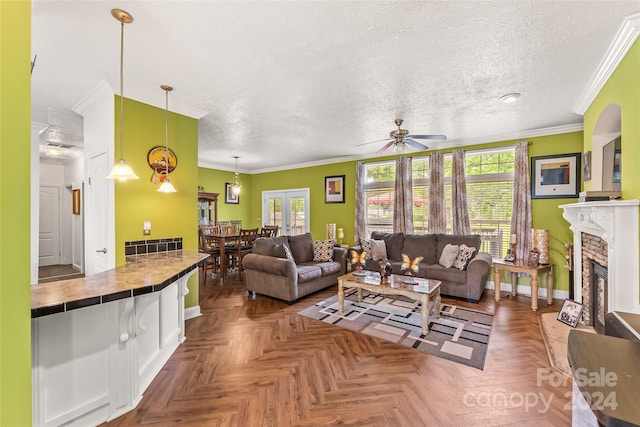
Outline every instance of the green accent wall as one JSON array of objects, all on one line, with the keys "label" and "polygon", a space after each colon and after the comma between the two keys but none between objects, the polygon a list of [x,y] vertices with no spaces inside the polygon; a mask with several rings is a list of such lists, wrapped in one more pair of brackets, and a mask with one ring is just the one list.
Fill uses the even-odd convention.
[{"label": "green accent wall", "polygon": [[31,100],[30,72],[31,38],[31,1],[0,1],[0,234],[0,426],[31,426],[31,386],[30,251],[30,202]]},{"label": "green accent wall", "polygon": [[[611,104],[616,104],[620,106],[621,118],[621,142],[622,146],[621,185],[623,199],[635,199],[640,198],[640,171],[638,167],[638,160],[640,156],[640,122],[640,85],[637,80],[640,75],[640,39],[636,41],[589,107],[584,116],[584,152],[592,150],[592,135],[599,118],[604,109]],[[587,183],[587,188],[591,190],[590,183]]]},{"label": "green accent wall", "polygon": [[[198,171],[197,164],[198,120],[175,113],[169,113],[169,148],[177,155],[177,168],[168,176],[178,192],[169,194],[157,192],[159,185],[151,182],[153,172],[147,162],[147,154],[153,147],[165,145],[165,110],[125,98],[124,115],[124,157],[140,179],[126,182],[115,182],[115,224],[116,266],[125,264],[124,241],[131,241],[177,237],[183,237],[183,250],[198,252],[197,233],[197,199]],[[198,283],[197,275],[190,278],[188,284],[189,292],[185,300],[185,307],[198,306]],[[116,95],[115,110],[115,160],[119,159],[120,106],[119,97]],[[143,224],[146,220],[151,222],[151,236],[143,236]],[[158,86],[158,97],[164,96],[161,90]]]},{"label": "green accent wall", "polygon": [[238,204],[225,204],[225,183],[234,181],[234,172],[198,167],[198,186],[203,187],[204,191],[210,193],[218,193],[218,221],[241,220],[244,228],[253,228],[261,226],[259,216],[253,216],[252,197],[251,199],[253,176],[248,174],[240,174],[241,191]]}]

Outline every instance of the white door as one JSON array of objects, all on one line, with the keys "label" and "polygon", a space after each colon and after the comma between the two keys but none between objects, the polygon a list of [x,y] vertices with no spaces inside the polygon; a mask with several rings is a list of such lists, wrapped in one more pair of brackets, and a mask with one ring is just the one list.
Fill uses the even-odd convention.
[{"label": "white door", "polygon": [[268,225],[278,225],[280,230],[279,235],[294,235],[303,234],[309,231],[309,189],[297,189],[293,190],[269,191],[263,191],[263,203],[262,216],[263,224]]},{"label": "white door", "polygon": [[108,226],[107,222],[108,212],[108,183],[106,177],[108,174],[107,167],[108,165],[106,152],[89,159],[88,174],[88,185],[85,186],[86,191],[85,206],[87,211],[85,216],[86,226],[86,275],[92,275],[109,269],[109,258],[107,254],[108,240]]},{"label": "white door", "polygon": [[59,187],[54,187],[40,186],[39,211],[39,266],[43,266],[56,265],[60,264],[60,202]]}]

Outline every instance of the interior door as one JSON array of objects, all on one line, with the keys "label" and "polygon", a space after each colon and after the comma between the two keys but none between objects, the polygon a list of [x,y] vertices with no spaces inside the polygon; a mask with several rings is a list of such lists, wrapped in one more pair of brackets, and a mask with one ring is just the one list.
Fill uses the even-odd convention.
[{"label": "interior door", "polygon": [[88,183],[85,187],[86,191],[85,205],[87,211],[85,216],[86,226],[86,275],[92,275],[109,269],[109,256],[107,255],[108,239],[108,225],[107,220],[108,210],[108,183],[106,177],[108,175],[107,166],[107,153],[102,153],[89,159],[88,176],[89,178]]},{"label": "interior door", "polygon": [[60,264],[60,189],[57,187],[40,186],[39,217],[39,266],[43,266],[56,265]]},{"label": "interior door", "polygon": [[279,235],[294,235],[303,234],[309,231],[309,189],[296,189],[292,190],[270,191],[263,192],[263,205],[262,214],[263,224],[274,225],[278,225],[281,231]]}]

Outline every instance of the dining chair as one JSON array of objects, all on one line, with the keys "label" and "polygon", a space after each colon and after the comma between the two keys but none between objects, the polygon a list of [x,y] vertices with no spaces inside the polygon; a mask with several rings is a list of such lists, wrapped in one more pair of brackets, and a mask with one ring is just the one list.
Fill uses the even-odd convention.
[{"label": "dining chair", "polygon": [[279,229],[279,225],[264,225],[261,230],[260,235],[262,237],[276,237]]},{"label": "dining chair", "polygon": [[205,261],[202,266],[202,277],[203,285],[206,281],[206,274],[210,269],[212,272],[212,278],[214,273],[220,270],[220,249],[216,242],[207,238],[208,235],[219,233],[219,228],[216,226],[204,226],[199,228],[198,232],[199,236],[199,252],[206,253],[210,255]]},{"label": "dining chair", "polygon": [[240,229],[238,243],[234,250],[230,252],[232,260],[231,263],[238,271],[239,278],[241,279],[242,275],[242,260],[244,256],[252,252],[254,243],[258,236],[258,228],[254,228],[252,229]]}]

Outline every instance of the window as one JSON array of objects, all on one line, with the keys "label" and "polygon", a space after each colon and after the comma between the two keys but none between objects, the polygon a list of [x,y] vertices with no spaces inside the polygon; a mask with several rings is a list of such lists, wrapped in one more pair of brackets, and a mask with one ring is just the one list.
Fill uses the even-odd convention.
[{"label": "window", "polygon": [[[496,258],[502,258],[509,246],[510,225],[513,194],[513,181],[515,152],[513,147],[488,150],[467,151],[465,160],[466,166],[467,195],[471,233],[481,235],[482,241],[481,250],[489,253]],[[395,161],[366,164],[365,169],[366,224],[365,231],[368,236],[373,231],[393,232],[393,212],[395,172]],[[428,234],[429,201],[429,176],[430,172],[428,157],[414,157],[412,163],[414,232],[418,234]],[[451,187],[452,155],[447,153],[444,160],[445,181],[446,215],[449,233],[452,221],[451,206],[452,191]]]}]

